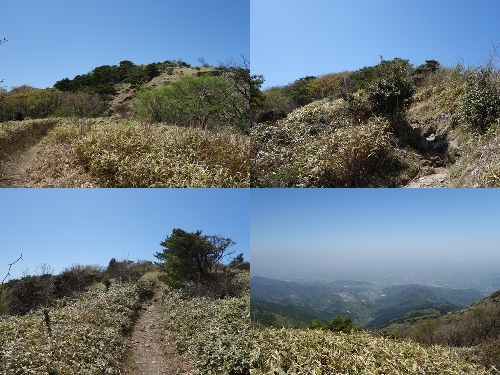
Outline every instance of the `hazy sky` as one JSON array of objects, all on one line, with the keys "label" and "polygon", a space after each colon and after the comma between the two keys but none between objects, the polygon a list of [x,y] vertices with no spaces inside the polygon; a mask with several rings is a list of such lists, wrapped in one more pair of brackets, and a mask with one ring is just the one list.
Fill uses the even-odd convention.
[{"label": "hazy sky", "polygon": [[66,77],[71,79],[80,74],[86,74],[99,65],[118,65],[120,61],[129,60],[137,64],[145,64],[180,59],[192,65],[200,65],[197,58],[204,57],[206,62],[214,65],[231,57],[238,59],[241,53],[249,57],[249,0],[70,0],[0,0],[0,39],[7,38],[8,42],[0,46],[0,80],[5,79],[0,85],[8,88],[25,84],[40,88],[52,87],[55,82]]},{"label": "hazy sky", "polygon": [[500,12],[500,2],[496,0],[479,0],[472,2],[458,2],[454,0],[306,0],[250,0],[251,16],[250,29],[252,73],[265,75],[264,87],[283,85],[302,77],[346,70],[354,70],[379,63],[381,54],[386,60],[398,57],[409,59],[412,64],[419,65],[430,59],[438,60],[448,67],[460,62],[474,65],[481,64],[490,55],[492,42],[497,46],[500,42],[500,30],[497,25]]},{"label": "hazy sky", "polygon": [[153,254],[164,249],[159,245],[176,227],[191,232],[202,230],[206,235],[218,234],[232,239],[238,244],[233,247],[237,254],[244,253],[245,259],[250,260],[249,225],[250,193],[248,189],[0,189],[0,282],[7,273],[8,266],[22,254],[23,260],[13,265],[10,272],[13,278],[22,276],[22,270],[29,269],[29,274],[34,274],[35,268],[42,263],[48,264],[58,273],[72,264],[96,264],[107,266],[111,258],[136,260],[141,259],[156,261]]},{"label": "hazy sky", "polygon": [[374,266],[390,262],[426,260],[490,260],[500,262],[500,190],[468,189],[316,189],[307,190],[287,189],[251,189],[251,250],[252,258],[251,275],[266,275],[273,271],[336,268],[356,264]]}]

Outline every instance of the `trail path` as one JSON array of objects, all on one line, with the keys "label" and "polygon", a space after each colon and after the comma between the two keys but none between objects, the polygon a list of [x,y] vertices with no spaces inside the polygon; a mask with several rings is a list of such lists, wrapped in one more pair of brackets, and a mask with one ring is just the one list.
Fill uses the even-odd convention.
[{"label": "trail path", "polygon": [[32,186],[31,182],[30,169],[34,162],[37,154],[42,146],[42,142],[40,141],[34,145],[15,153],[11,158],[0,165],[0,187],[28,187]]},{"label": "trail path", "polygon": [[144,303],[145,310],[142,313],[135,327],[131,337],[133,348],[132,358],[134,363],[134,367],[127,372],[128,375],[169,375],[172,371],[172,363],[167,363],[166,354],[174,350],[168,346],[168,342],[164,341],[169,339],[160,328],[161,314],[160,309],[157,305],[161,300],[163,288],[156,290],[153,299]]},{"label": "trail path", "polygon": [[448,169],[443,167],[438,167],[434,168],[431,167],[420,171],[424,173],[419,173],[419,176],[413,180],[408,184],[404,187],[411,188],[419,188],[444,187],[448,187],[447,181],[448,173]]}]

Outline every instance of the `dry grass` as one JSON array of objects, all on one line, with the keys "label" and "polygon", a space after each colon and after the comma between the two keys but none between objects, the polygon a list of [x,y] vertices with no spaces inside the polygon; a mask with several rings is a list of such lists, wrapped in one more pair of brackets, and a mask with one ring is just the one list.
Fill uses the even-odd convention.
[{"label": "dry grass", "polygon": [[356,333],[348,334],[314,330],[272,329],[264,329],[252,331],[251,371],[253,375],[266,374],[328,374],[332,375],[385,374],[397,375],[406,374],[446,374],[450,375],[467,374],[498,374],[494,369],[487,371],[481,366],[468,362],[454,349],[437,346],[426,347],[407,341],[400,342],[385,338],[375,338],[366,333]]},{"label": "dry grass", "polygon": [[404,149],[397,148],[388,121],[381,118],[373,117],[366,121],[360,122],[348,113],[347,103],[343,99],[333,100],[325,99],[305,106],[294,111],[285,119],[274,124],[268,123],[259,124],[251,128],[252,148],[251,186],[295,187],[311,187],[396,186],[416,175],[417,165],[412,153]]},{"label": "dry grass", "polygon": [[12,121],[13,122],[0,123],[0,162],[8,157],[15,152],[34,142],[49,130],[59,123],[59,119],[52,119],[29,120],[16,122]]},{"label": "dry grass", "polygon": [[249,187],[249,140],[247,136],[226,131],[212,132],[180,127],[159,125],[146,126],[130,121],[114,121],[107,119],[98,119],[93,121],[88,132],[82,133],[80,127],[69,121],[49,132],[42,149],[32,170],[36,186],[60,186],[139,187]]}]

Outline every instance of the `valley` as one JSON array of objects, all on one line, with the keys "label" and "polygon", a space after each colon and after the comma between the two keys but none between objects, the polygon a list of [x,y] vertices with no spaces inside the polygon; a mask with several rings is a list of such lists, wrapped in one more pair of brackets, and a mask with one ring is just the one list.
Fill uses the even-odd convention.
[{"label": "valley", "polygon": [[408,320],[435,317],[466,307],[499,289],[498,276],[493,263],[471,262],[443,262],[426,266],[417,263],[412,267],[381,267],[370,269],[326,269],[314,272],[276,272],[265,277],[253,276],[251,280],[252,320],[265,325],[286,326],[299,328],[308,326],[314,318],[327,322],[338,315],[343,317],[350,316],[356,324],[370,330],[383,328],[394,322],[402,322]]}]

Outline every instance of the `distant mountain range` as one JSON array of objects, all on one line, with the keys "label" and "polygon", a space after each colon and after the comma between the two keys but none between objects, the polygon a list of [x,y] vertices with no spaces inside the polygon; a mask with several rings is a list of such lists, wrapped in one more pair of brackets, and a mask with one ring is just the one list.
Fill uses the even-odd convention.
[{"label": "distant mountain range", "polygon": [[382,329],[390,324],[425,317],[435,317],[470,305],[485,296],[479,292],[471,289],[451,289],[413,284],[409,285],[385,286],[358,280],[339,280],[326,285],[304,284],[271,279],[255,276],[251,280],[251,294],[252,320],[265,325],[286,326],[298,328],[305,327],[314,319],[319,319],[327,322],[339,315],[343,317],[350,316],[356,324],[368,329]]}]

